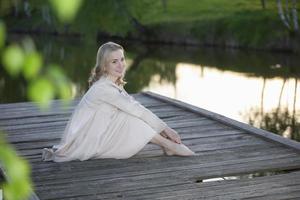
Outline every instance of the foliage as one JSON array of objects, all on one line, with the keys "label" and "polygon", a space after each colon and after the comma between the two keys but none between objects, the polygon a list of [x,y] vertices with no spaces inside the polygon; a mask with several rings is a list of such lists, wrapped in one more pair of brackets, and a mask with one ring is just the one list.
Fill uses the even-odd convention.
[{"label": "foliage", "polygon": [[252,111],[252,116],[249,116],[248,122],[249,124],[269,131],[275,133],[279,133],[284,136],[287,137],[292,137],[290,138],[296,141],[300,141],[300,129],[299,131],[300,123],[296,121],[297,117],[286,108],[287,109],[278,110],[278,109],[267,113],[263,113],[263,114],[259,111]]},{"label": "foliage", "polygon": [[[133,36],[139,38],[146,38],[150,36],[149,40],[160,38],[161,42],[170,38],[190,38],[203,43],[243,47],[270,49],[286,49],[286,41],[289,41],[288,46],[290,50],[299,51],[298,41],[300,36],[294,35],[289,30],[285,28],[279,17],[277,6],[275,1],[267,1],[263,10],[260,0],[249,1],[239,0],[234,1],[218,0],[201,0],[197,1],[193,0],[181,1],[179,0],[167,1],[145,0],[103,1],[92,0],[90,1],[85,1],[74,22],[64,26],[52,17],[52,23],[49,23],[45,26],[42,18],[37,16],[39,10],[43,9],[45,5],[39,5],[42,3],[32,3],[32,16],[29,18],[19,19],[20,23],[13,18],[9,19],[11,26],[19,27],[18,23],[26,24],[27,29],[32,30],[41,29],[46,31],[53,30],[63,34],[74,33],[85,35],[88,40],[96,36],[98,33],[110,35],[125,36]],[[35,2],[35,0],[29,0],[29,2]],[[299,7],[299,1],[296,6]]]},{"label": "foliage", "polygon": [[7,182],[0,185],[0,188],[3,188],[4,192],[4,198],[8,200],[15,200],[24,199],[28,198],[32,191],[32,184],[30,178],[30,167],[26,160],[20,158],[12,147],[7,143],[3,137],[4,133],[0,131],[0,144],[1,148],[0,149],[0,166],[2,165],[5,171],[5,177],[7,178]]},{"label": "foliage", "polygon": [[[29,100],[36,102],[42,108],[46,108],[49,106],[50,100],[54,98],[56,95],[63,99],[67,100],[71,98],[71,93],[70,84],[62,71],[59,66],[52,65],[44,66],[42,58],[41,54],[35,50],[34,44],[32,40],[27,38],[22,41],[23,43],[22,45],[16,44],[11,44],[3,50],[2,61],[4,67],[9,74],[14,77],[21,75],[26,79],[29,84],[28,92]],[[47,70],[41,70],[43,65]]]},{"label": "foliage", "polygon": [[58,0],[50,0],[50,3],[56,12],[57,16],[59,17],[60,21],[67,22],[69,22],[73,20],[75,16],[81,5],[82,1],[83,0],[62,0],[64,1]]},{"label": "foliage", "polygon": [[[63,99],[68,100],[71,96],[70,82],[64,74],[60,66],[52,64],[45,67],[42,56],[36,49],[34,43],[29,37],[22,40],[21,44],[13,43],[5,46],[6,35],[5,24],[0,19],[0,45],[1,59],[3,66],[8,74],[13,77],[23,76],[28,83],[29,83],[28,92],[29,99],[38,103],[41,108],[48,108],[50,101],[56,95]],[[15,151],[1,136],[5,134],[0,131],[0,161],[1,169],[4,170],[6,182],[0,187],[4,189],[4,197],[8,200],[12,200],[27,199],[33,190],[30,175],[30,166],[25,160],[19,157]],[[72,20],[80,6],[81,0],[73,1],[61,1],[51,0],[51,4],[56,12],[60,20],[64,22],[68,22]],[[4,4],[5,6],[9,6],[11,4]]]},{"label": "foliage", "polygon": [[176,63],[170,62],[160,62],[156,60],[150,59],[143,59],[137,68],[137,66],[135,66],[131,65],[127,73],[125,78],[129,80],[135,80],[133,81],[129,81],[125,86],[128,92],[132,93],[140,91],[146,86],[148,86],[151,80],[154,76],[158,76],[160,82],[169,82],[175,85],[176,81],[176,72],[175,74],[176,67]]},{"label": "foliage", "polygon": [[[26,31],[39,31],[63,34],[78,34],[84,36],[88,40],[93,40],[99,33],[108,35],[127,36],[133,36],[138,38],[161,39],[161,41],[171,38],[191,38],[194,40],[208,44],[215,44],[233,46],[237,47],[241,46],[245,47],[271,49],[278,48],[284,49],[285,45],[285,41],[290,41],[291,48],[297,50],[299,45],[294,45],[295,38],[291,35],[290,31],[285,28],[279,17],[276,1],[266,1],[264,10],[260,0],[247,1],[241,0],[230,1],[224,0],[188,0],[184,1],[178,0],[167,1],[147,0],[112,0],[108,1],[100,0],[91,0],[77,3],[82,5],[75,19],[66,23],[61,23],[56,18],[53,12],[49,8],[48,2],[33,0],[28,0],[27,2],[30,7],[29,11],[22,12],[22,4],[18,5],[15,10],[19,10],[13,17],[13,13],[3,15],[13,30]],[[56,2],[69,2],[67,1],[52,0],[51,4],[53,8]],[[67,13],[63,8],[63,13]],[[6,10],[13,10],[12,8]]]},{"label": "foliage", "polygon": [[1,21],[0,22],[0,50],[4,45],[6,36],[6,32],[4,23]]}]

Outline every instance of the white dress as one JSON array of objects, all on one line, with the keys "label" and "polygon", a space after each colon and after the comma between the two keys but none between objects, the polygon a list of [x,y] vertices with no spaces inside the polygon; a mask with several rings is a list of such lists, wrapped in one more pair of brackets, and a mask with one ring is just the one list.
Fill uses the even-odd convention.
[{"label": "white dress", "polygon": [[75,109],[64,131],[61,142],[50,149],[43,149],[43,160],[46,161],[52,160],[56,162],[63,162],[73,160],[82,160],[104,158],[110,158],[123,159],[131,157],[137,153],[157,134],[167,127],[165,123],[149,110],[140,104],[123,89],[104,76],[103,77],[92,85],[92,86],[83,97]]}]

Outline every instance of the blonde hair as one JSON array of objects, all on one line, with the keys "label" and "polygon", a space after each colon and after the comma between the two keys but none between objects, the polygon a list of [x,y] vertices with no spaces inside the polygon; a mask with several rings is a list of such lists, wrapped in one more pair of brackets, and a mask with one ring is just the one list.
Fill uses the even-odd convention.
[{"label": "blonde hair", "polygon": [[[101,45],[98,50],[96,58],[96,63],[94,67],[91,72],[90,76],[88,80],[89,86],[90,87],[98,80],[104,75],[106,75],[105,67],[107,60],[107,58],[108,54],[112,52],[118,50],[122,50],[124,53],[124,50],[122,46],[116,43],[112,42],[108,42]],[[124,76],[124,73],[123,76],[117,79],[116,83],[119,85],[124,85],[127,83],[123,80]]]}]

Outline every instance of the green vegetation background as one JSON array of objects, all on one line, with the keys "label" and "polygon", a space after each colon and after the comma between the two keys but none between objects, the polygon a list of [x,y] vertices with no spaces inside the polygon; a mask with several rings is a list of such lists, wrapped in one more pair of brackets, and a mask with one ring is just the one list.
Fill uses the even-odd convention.
[{"label": "green vegetation background", "polygon": [[[121,1],[115,0],[106,1],[102,0],[94,0],[84,1],[75,19],[70,24],[62,23],[56,19],[51,10],[47,8],[47,2],[36,0],[28,0],[30,6],[27,12],[31,16],[20,13],[18,17],[12,17],[11,13],[7,13],[3,16],[9,25],[10,30],[28,31],[51,32],[61,34],[78,34],[86,36],[87,39],[94,38],[99,34],[104,34],[125,37],[137,38],[149,41],[216,45],[262,49],[298,51],[299,46],[295,41],[299,41],[299,35],[292,33],[284,26],[279,17],[277,5],[275,0],[265,0],[265,8],[263,8],[261,0],[250,0],[252,1],[238,0],[231,1],[225,0],[126,0]],[[296,2],[298,8],[300,3]]]}]

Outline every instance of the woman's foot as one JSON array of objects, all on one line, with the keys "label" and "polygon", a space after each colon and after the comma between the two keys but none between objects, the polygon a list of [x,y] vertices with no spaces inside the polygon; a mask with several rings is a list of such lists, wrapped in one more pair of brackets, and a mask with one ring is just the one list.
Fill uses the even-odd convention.
[{"label": "woman's foot", "polygon": [[175,154],[170,150],[164,147],[162,147],[162,149],[164,153],[164,155],[166,155],[171,156]]},{"label": "woman's foot", "polygon": [[44,148],[42,152],[42,161],[52,161],[53,160],[53,156],[54,152],[53,149]]},{"label": "woman's foot", "polygon": [[170,140],[165,138],[159,134],[157,134],[152,138],[151,142],[158,145],[162,147],[165,154],[167,155],[171,155],[188,156],[192,156],[196,154],[183,144],[181,143],[176,143]]},{"label": "woman's foot", "polygon": [[181,143],[182,144],[173,143],[171,149],[165,148],[167,147],[162,147],[164,154],[170,156],[174,155],[185,156],[192,156],[196,154],[188,148],[188,147]]}]

